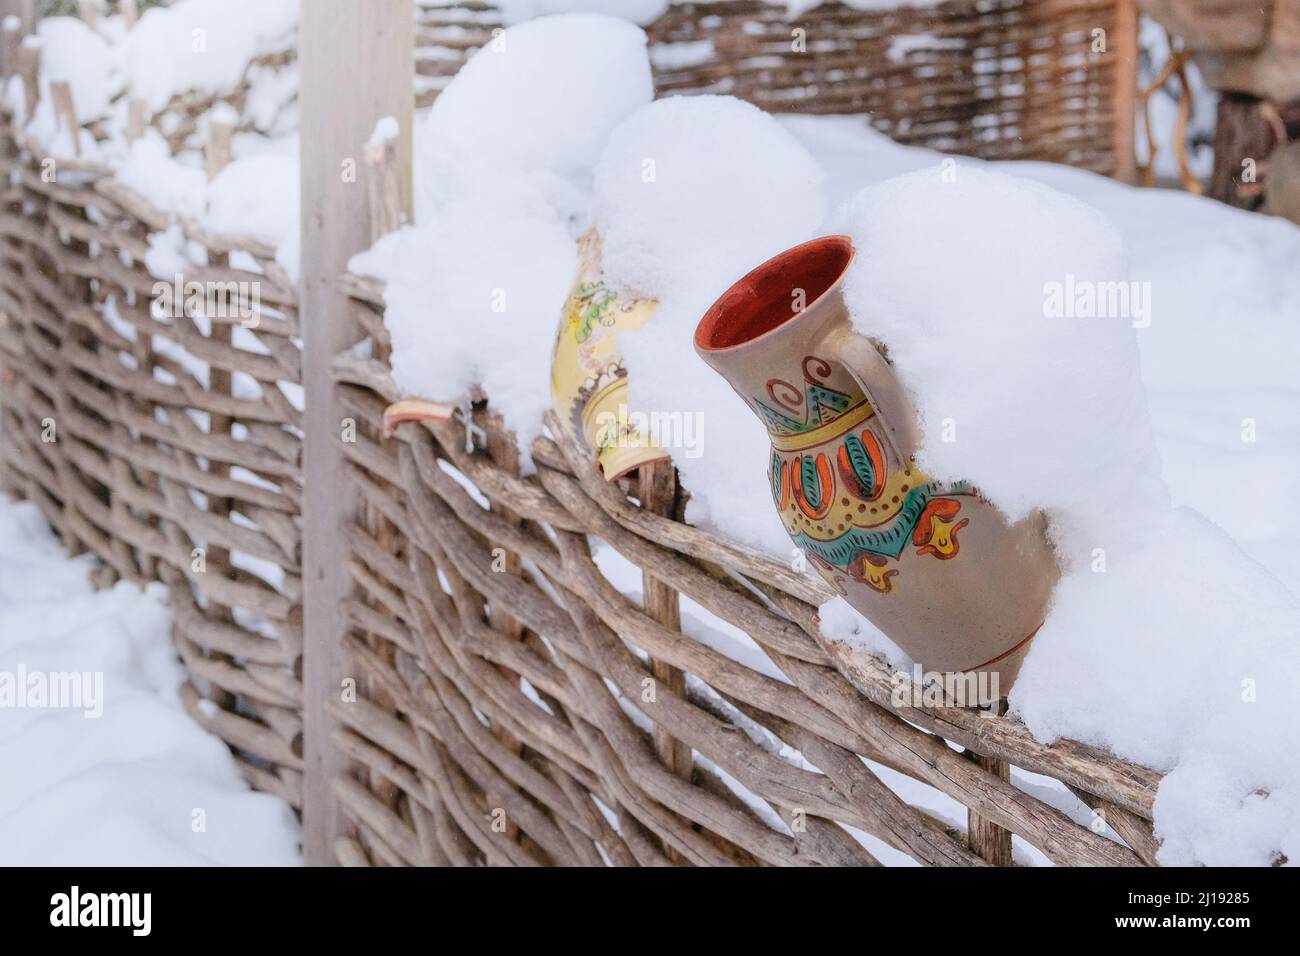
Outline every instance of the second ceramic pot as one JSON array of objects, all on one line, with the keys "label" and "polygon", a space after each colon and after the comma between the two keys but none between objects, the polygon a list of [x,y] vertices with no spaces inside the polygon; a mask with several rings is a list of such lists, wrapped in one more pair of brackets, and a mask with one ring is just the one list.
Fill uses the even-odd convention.
[{"label": "second ceramic pot", "polygon": [[618,347],[618,334],[636,329],[651,319],[655,306],[654,301],[620,297],[605,283],[601,263],[601,240],[593,228],[578,241],[579,270],[569,297],[564,306],[552,358],[552,399],[559,416],[587,445],[603,478],[611,482],[648,463],[671,457],[634,426],[628,410],[627,371]]}]

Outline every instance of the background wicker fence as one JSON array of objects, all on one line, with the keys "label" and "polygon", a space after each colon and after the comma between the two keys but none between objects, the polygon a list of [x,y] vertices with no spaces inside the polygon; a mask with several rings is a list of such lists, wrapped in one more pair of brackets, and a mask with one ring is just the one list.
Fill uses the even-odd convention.
[{"label": "background wicker fence", "polygon": [[[300,803],[302,626],[300,568],[301,414],[291,399],[301,379],[295,287],[275,261],[275,250],[248,239],[216,236],[191,223],[183,228],[209,250],[209,266],[188,271],[187,282],[258,282],[260,303],[255,326],[153,310],[155,278],[144,266],[148,234],[168,229],[173,219],[115,182],[108,171],[62,159],[55,179],[42,175],[41,152],[6,121],[4,127],[3,263],[0,267],[0,405],[5,490],[37,503],[73,553],[90,551],[103,561],[101,580],[162,581],[171,591],[176,647],[193,679],[181,692],[191,716],[234,746],[252,783]],[[230,267],[227,254],[238,251],[252,257],[260,272]]]},{"label": "background wicker fence", "polygon": [[[647,27],[658,94],[716,93],[737,96],[772,112],[868,115],[870,124],[900,142],[989,159],[1031,159],[1065,163],[1130,180],[1133,174],[1133,114],[1136,83],[1136,0],[946,0],[936,5],[864,10],[833,1],[790,17],[785,4],[750,0],[677,3]],[[467,3],[423,10],[417,25],[417,70],[421,77],[421,102],[430,102],[460,66],[468,52],[485,44],[501,21],[489,5]]]},{"label": "background wicker fence", "polygon": [[[496,425],[486,397],[452,423],[403,425],[391,439],[379,431],[383,408],[398,396],[387,370],[382,287],[344,275],[348,327],[330,372],[334,399],[346,415],[334,437],[345,474],[323,476],[357,507],[346,514],[345,678],[329,739],[310,742],[343,768],[326,782],[341,814],[331,853],[342,864],[875,864],[845,827],[872,834],[923,864],[1010,863],[1013,832],[1060,864],[1152,864],[1155,850],[1150,821],[1158,775],[1080,744],[1039,745],[1018,722],[956,708],[896,709],[889,669],[819,635],[815,608],[829,596],[816,580],[679,521],[684,494],[671,468],[653,467],[617,486],[603,483],[559,421],[532,448],[537,474],[520,478],[514,439]],[[0,241],[0,480],[5,490],[37,502],[70,549],[100,557],[102,580],[161,581],[171,590],[177,648],[192,678],[181,694],[193,717],[229,743],[252,784],[304,805],[302,346],[296,289],[265,244],[179,224],[210,256],[187,280],[260,283],[256,324],[160,314],[151,304],[155,279],[143,265],[148,236],[174,224],[99,168],[60,159],[57,183],[42,176],[42,152],[5,116]],[[940,28],[913,10],[862,12],[831,4],[806,15],[808,60],[780,57],[793,29],[771,6],[755,3],[679,5],[653,26],[660,90],[733,92],[773,109],[861,112],[900,139],[993,157],[1029,156],[1124,172],[1124,70],[1079,50],[1096,25],[1123,37],[1124,3],[975,0],[938,7]],[[494,26],[490,8],[470,4],[424,11],[417,25],[417,62],[426,99]],[[681,596],[745,631],[760,651],[742,662],[681,631]],[[881,780],[882,767],[926,783],[970,809],[966,829],[902,800]],[[1091,821],[1009,781],[1010,765],[1058,779],[1095,812]],[[618,592],[592,559],[593,542],[605,542],[644,575],[640,601]]]}]

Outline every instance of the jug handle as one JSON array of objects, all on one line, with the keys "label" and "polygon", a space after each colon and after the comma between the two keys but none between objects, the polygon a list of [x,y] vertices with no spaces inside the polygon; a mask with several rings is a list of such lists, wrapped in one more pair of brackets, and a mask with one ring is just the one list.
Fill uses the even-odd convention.
[{"label": "jug handle", "polygon": [[892,445],[899,462],[908,463],[920,446],[920,434],[916,411],[894,368],[885,358],[872,340],[850,328],[842,328],[834,333],[828,344],[830,352],[840,361],[862,389],[878,415],[887,439]]}]

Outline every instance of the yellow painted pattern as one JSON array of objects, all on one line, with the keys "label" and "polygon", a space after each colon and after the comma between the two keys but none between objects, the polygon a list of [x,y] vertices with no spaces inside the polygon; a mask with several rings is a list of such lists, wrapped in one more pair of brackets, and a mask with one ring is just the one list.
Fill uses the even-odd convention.
[{"label": "yellow painted pattern", "polygon": [[636,430],[617,427],[617,423],[626,422],[627,380],[621,373],[622,358],[618,348],[618,333],[640,327],[654,315],[655,302],[643,300],[621,300],[604,286],[600,265],[600,240],[592,229],[579,240],[579,272],[565,305],[553,355],[551,380],[553,404],[558,413],[579,430],[606,480],[612,480],[642,464],[669,456]]}]

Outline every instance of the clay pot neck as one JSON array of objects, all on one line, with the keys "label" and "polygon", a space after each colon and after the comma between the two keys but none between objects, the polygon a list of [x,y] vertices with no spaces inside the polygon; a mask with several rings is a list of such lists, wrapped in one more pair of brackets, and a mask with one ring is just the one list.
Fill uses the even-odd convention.
[{"label": "clay pot neck", "polygon": [[844,311],[838,288],[854,256],[851,240],[846,236],[826,236],[794,247],[765,262],[730,287],[708,310],[696,329],[695,345],[702,354],[730,352],[791,335],[807,335],[832,317],[830,313]]}]

